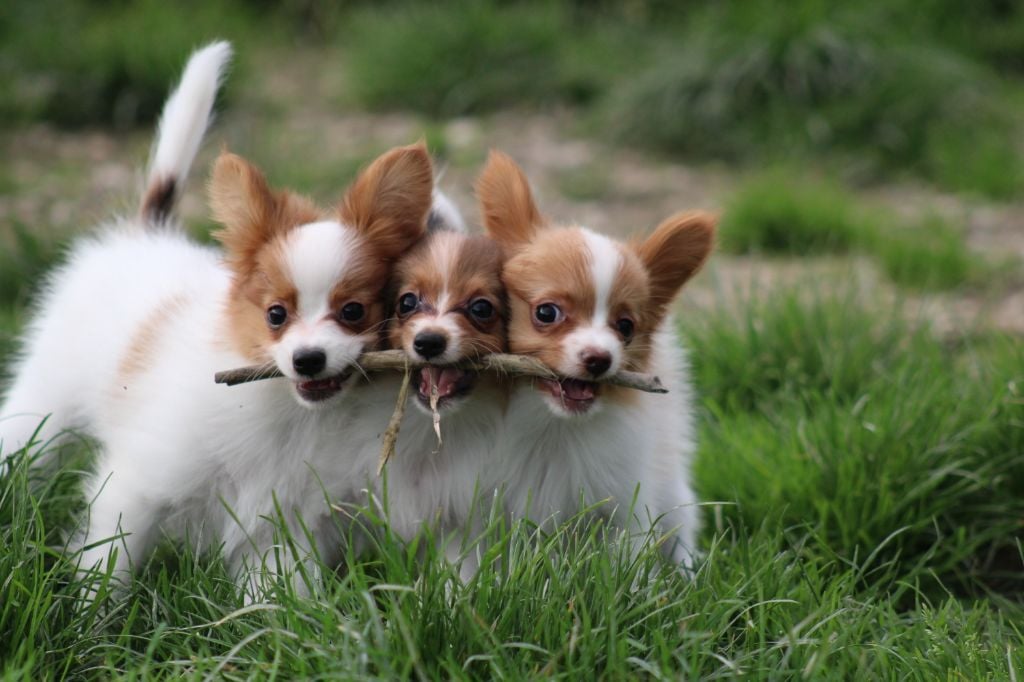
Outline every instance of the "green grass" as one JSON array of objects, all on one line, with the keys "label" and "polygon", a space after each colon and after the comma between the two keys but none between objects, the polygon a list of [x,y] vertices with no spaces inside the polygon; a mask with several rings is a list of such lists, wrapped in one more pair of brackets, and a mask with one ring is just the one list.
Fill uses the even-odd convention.
[{"label": "green grass", "polygon": [[1024,633],[1020,631],[1021,519],[1024,508],[1024,352],[1015,341],[994,336],[953,347],[853,297],[837,299],[784,294],[735,314],[692,315],[687,325],[702,413],[697,482],[705,500],[704,560],[692,581],[683,579],[648,551],[635,562],[607,546],[597,525],[575,519],[551,535],[493,524],[489,532],[500,549],[487,554],[478,578],[463,586],[429,545],[407,548],[385,536],[373,551],[330,578],[318,599],[300,598],[282,585],[268,605],[245,609],[221,562],[168,546],[148,565],[127,595],[90,609],[74,609],[77,580],[59,547],[83,502],[78,487],[88,454],[73,455],[56,473],[28,469],[23,456],[0,484],[0,576],[0,659],[6,676],[49,677],[302,677],[475,679],[672,677],[1004,679],[1024,665]]},{"label": "green grass", "polygon": [[722,249],[736,253],[768,255],[778,254],[798,256],[858,252],[870,256],[891,281],[903,287],[922,290],[947,290],[965,286],[984,287],[996,282],[1001,272],[1013,267],[1009,264],[1003,266],[970,249],[966,242],[963,230],[938,216],[928,216],[911,224],[890,212],[863,202],[839,185],[822,180],[809,179],[801,172],[775,171],[755,176],[741,185],[727,202],[720,227]]},{"label": "green grass", "polygon": [[449,117],[513,107],[561,102],[588,103],[617,71],[613,50],[617,45],[612,26],[600,25],[582,31],[567,3],[548,2],[500,3],[493,0],[462,0],[443,4],[402,3],[358,10],[339,32],[347,48],[347,76],[358,102],[373,109],[402,109],[422,112],[435,117]]},{"label": "green grass", "polygon": [[[152,0],[124,3],[61,2],[54,0],[27,3],[7,3],[0,14],[0,120],[15,124],[42,120],[66,127],[98,125],[125,127],[154,121],[190,50],[219,37],[233,41],[240,54],[239,62],[246,62],[245,48],[273,39],[279,32],[268,26],[255,27],[252,12],[242,3],[236,1],[164,3]],[[240,71],[236,64],[234,81]]]},{"label": "green grass", "polygon": [[871,248],[881,268],[892,281],[900,285],[920,289],[952,289],[967,283],[977,283],[994,271],[994,266],[989,266],[983,257],[970,251],[965,242],[963,233],[941,219],[929,218],[911,230],[893,230],[882,236],[877,236]]},{"label": "green grass", "polygon": [[45,235],[48,231],[33,229],[16,220],[10,223],[8,231],[0,243],[0,302],[10,305],[25,306],[37,288],[46,271],[58,261],[63,247],[59,241]]},{"label": "green grass", "polygon": [[705,499],[737,500],[738,506],[725,510],[752,527],[772,518],[785,528],[808,527],[844,561],[865,557],[865,552],[909,563],[925,561],[931,574],[945,586],[1006,581],[1004,559],[1019,555],[1020,530],[1011,528],[1024,478],[1024,353],[1016,339],[997,337],[986,343],[968,343],[954,352],[936,340],[926,326],[911,327],[900,310],[885,312],[856,298],[806,293],[776,296],[737,313],[709,315],[691,334],[697,382],[714,425],[707,430],[704,451],[715,455],[698,460]]},{"label": "green grass", "polygon": [[823,181],[808,180],[803,176],[776,171],[755,178],[740,187],[728,202],[720,226],[721,242],[723,249],[740,253],[785,253],[798,255],[846,252],[858,245],[872,228],[855,198],[838,187]]},{"label": "green grass", "polygon": [[624,139],[661,152],[742,161],[815,157],[825,152],[848,155],[880,172],[913,172],[957,190],[1004,198],[1024,190],[1024,169],[1019,160],[1019,134],[1005,90],[1018,87],[969,54],[944,43],[926,30],[908,31],[910,5],[857,2],[836,4],[809,0],[789,4],[785,13],[774,12],[770,1],[716,3],[690,15],[674,41],[666,41],[663,55],[617,91],[609,105],[608,119]]}]

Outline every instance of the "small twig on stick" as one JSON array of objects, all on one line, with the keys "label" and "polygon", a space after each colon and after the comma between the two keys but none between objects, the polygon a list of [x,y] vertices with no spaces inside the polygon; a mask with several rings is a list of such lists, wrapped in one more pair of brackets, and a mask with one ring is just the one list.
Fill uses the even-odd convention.
[{"label": "small twig on stick", "polygon": [[438,408],[439,400],[439,389],[438,384],[432,373],[430,388],[430,407],[432,414],[432,420],[433,428],[437,441],[437,449],[434,450],[435,455],[442,445],[442,439],[440,427],[440,422],[441,416]]},{"label": "small twig on stick", "polygon": [[394,411],[383,434],[381,451],[378,464],[377,474],[378,478],[390,459],[395,454],[395,448],[403,416],[411,382],[411,371],[406,367]]},{"label": "small twig on stick", "polygon": [[[474,371],[492,371],[508,376],[547,379],[558,379],[557,375],[537,360],[527,356],[507,354],[491,354],[477,360],[457,363],[454,367]],[[435,365],[424,363],[409,363],[404,353],[398,350],[363,353],[357,364],[366,373],[386,371],[407,371]],[[668,393],[657,376],[629,371],[621,371],[612,376],[599,378],[596,382],[653,393]],[[283,376],[278,369],[260,366],[242,368],[218,372],[215,376],[215,381],[229,386]]]}]

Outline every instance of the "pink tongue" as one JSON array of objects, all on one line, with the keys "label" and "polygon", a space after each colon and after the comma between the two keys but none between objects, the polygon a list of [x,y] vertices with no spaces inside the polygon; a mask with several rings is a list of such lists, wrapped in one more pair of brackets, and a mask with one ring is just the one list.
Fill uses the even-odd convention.
[{"label": "pink tongue", "polygon": [[428,367],[421,370],[420,387],[420,393],[425,396],[430,396],[432,380],[437,386],[439,397],[443,398],[453,393],[456,389],[456,385],[462,374],[461,370],[450,368],[444,368]]},{"label": "pink tongue", "polygon": [[588,400],[594,398],[594,386],[592,383],[573,379],[568,379],[561,382],[562,391],[566,398],[577,400]]}]

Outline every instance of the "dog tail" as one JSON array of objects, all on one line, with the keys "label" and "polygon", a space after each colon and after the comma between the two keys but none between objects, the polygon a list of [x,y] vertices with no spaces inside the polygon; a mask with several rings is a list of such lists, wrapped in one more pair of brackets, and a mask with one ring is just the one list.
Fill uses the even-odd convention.
[{"label": "dog tail", "polygon": [[166,102],[160,119],[157,136],[151,154],[145,190],[140,205],[141,218],[148,227],[165,224],[172,216],[175,205],[206,130],[212,118],[212,111],[216,96],[232,54],[229,42],[217,41],[194,52],[187,64],[178,86]]}]

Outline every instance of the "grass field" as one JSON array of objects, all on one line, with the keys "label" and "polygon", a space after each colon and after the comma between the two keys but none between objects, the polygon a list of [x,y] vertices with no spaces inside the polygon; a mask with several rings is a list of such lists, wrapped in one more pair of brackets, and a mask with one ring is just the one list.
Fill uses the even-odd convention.
[{"label": "grass field", "polygon": [[[699,397],[699,450],[693,472],[703,502],[702,558],[690,579],[666,569],[654,548],[632,562],[581,517],[547,536],[528,526],[489,525],[492,551],[474,581],[463,585],[428,541],[409,548],[386,536],[367,556],[351,557],[311,599],[280,588],[267,603],[246,607],[219,559],[165,545],[130,589],[83,609],[77,600],[80,586],[62,547],[85,506],[80,484],[94,454],[86,442],[69,449],[58,467],[30,469],[31,453],[0,452],[13,465],[0,479],[0,672],[3,680],[74,678],[577,679],[658,678],[1013,680],[1024,676],[1024,180],[1021,168],[1024,54],[1024,12],[1004,2],[793,2],[791,12],[763,22],[768,0],[717,3],[601,2],[320,3],[315,0],[184,2],[187,13],[159,3],[68,2],[50,23],[40,19],[58,3],[46,0],[0,8],[0,225],[0,387],[46,271],[61,260],[72,237],[117,209],[130,208],[153,117],[190,48],[214,35],[231,38],[239,53],[221,109],[181,209],[197,237],[206,238],[211,225],[200,188],[209,160],[223,143],[265,168],[272,182],[335,201],[361,164],[390,146],[425,137],[444,169],[442,184],[474,223],[472,182],[490,146],[507,150],[524,166],[546,211],[618,236],[650,228],[671,212],[694,207],[721,210],[720,249],[684,294],[677,310]],[[39,49],[54,40],[70,46],[64,53]]]},{"label": "grass field", "polygon": [[598,529],[579,520],[546,537],[524,527],[490,529],[506,550],[500,563],[493,554],[474,581],[462,586],[441,558],[389,541],[330,579],[318,598],[298,598],[283,587],[270,603],[245,608],[219,562],[169,547],[150,563],[127,598],[114,597],[88,610],[75,610],[76,578],[58,547],[82,501],[78,486],[88,449],[79,452],[58,473],[29,471],[22,456],[0,487],[0,539],[9,550],[0,559],[0,653],[9,679],[73,676],[321,676],[470,678],[682,676],[988,678],[1007,679],[1024,665],[1023,613],[1015,598],[1024,583],[1020,539],[1024,501],[1024,351],[1016,340],[993,335],[950,349],[922,329],[849,298],[807,300],[794,293],[769,302],[751,302],[738,319],[722,315],[693,319],[687,326],[702,403],[701,449],[696,466],[698,486],[705,500],[704,560],[690,581],[666,569],[653,550],[634,562],[607,547]]}]

